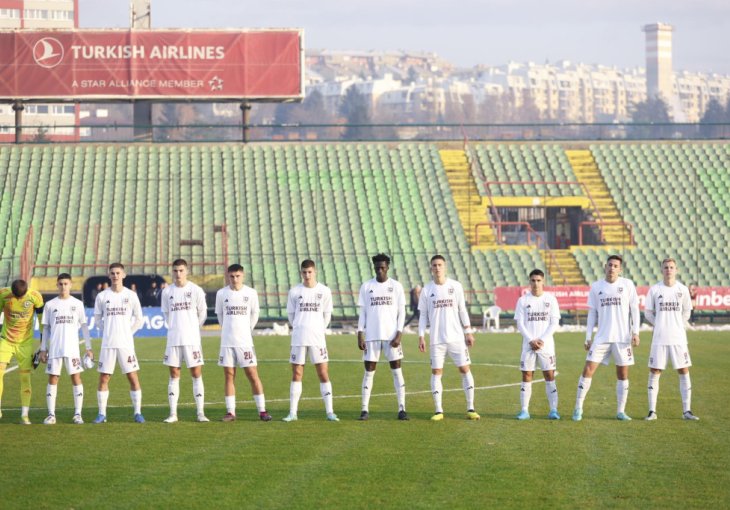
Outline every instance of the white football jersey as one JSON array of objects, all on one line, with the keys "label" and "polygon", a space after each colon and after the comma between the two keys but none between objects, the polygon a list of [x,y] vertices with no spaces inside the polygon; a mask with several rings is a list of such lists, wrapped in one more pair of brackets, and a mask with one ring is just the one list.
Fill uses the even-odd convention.
[{"label": "white football jersey", "polygon": [[391,341],[400,330],[402,332],[405,322],[405,296],[403,287],[400,283],[390,278],[381,284],[374,278],[361,285],[358,301],[359,313],[358,331],[365,331],[365,341]]},{"label": "white football jersey", "polygon": [[532,340],[539,339],[543,341],[542,351],[548,353],[555,353],[555,347],[553,333],[560,321],[560,313],[557,300],[553,294],[544,291],[538,298],[529,292],[518,299],[514,319],[523,338],[522,351],[531,350],[529,344]]},{"label": "white football jersey", "polygon": [[466,308],[465,299],[462,285],[457,281],[447,278],[443,284],[439,285],[432,281],[426,284],[421,293],[418,308],[420,312],[419,325],[419,336],[424,336],[426,328],[430,326],[430,345],[455,342],[460,343],[465,343],[464,328],[470,327],[470,320]]},{"label": "white football jersey", "polygon": [[137,293],[124,287],[118,293],[109,288],[98,294],[95,303],[94,317],[97,327],[102,330],[102,348],[134,349],[133,338],[133,333],[142,325],[143,317],[140,303]]},{"label": "white football jersey", "polygon": [[45,304],[42,319],[42,325],[50,327],[50,337],[45,340],[49,359],[60,358],[80,358],[79,337],[79,329],[81,325],[87,323],[83,302],[72,296],[65,299],[56,297]]},{"label": "white football jersey", "polygon": [[204,324],[207,314],[207,308],[205,292],[195,283],[188,281],[185,286],[179,287],[173,283],[164,289],[161,296],[161,307],[168,326],[167,347],[180,346],[197,346],[201,345],[200,327]]},{"label": "white football jersey", "polygon": [[[603,279],[595,282],[591,285],[588,300],[589,313],[597,313],[598,330],[593,341],[594,345],[605,343],[626,343],[631,342],[632,335],[638,334],[640,318],[639,312],[638,295],[634,283],[628,279],[620,277],[612,284]],[[593,331],[586,331],[586,339],[590,340]]]},{"label": "white football jersey", "polygon": [[249,348],[253,346],[252,332],[258,320],[259,314],[259,303],[257,292],[252,288],[244,285],[240,290],[234,290],[229,285],[219,290],[216,295],[215,310],[221,329],[221,347],[238,347]]},{"label": "white football jersey", "polygon": [[645,307],[645,312],[654,312],[654,324],[652,344],[661,345],[687,345],[687,337],[685,324],[689,319],[692,306],[688,288],[679,282],[670,287],[666,286],[663,281],[652,286],[646,296]]},{"label": "white football jersey", "polygon": [[300,283],[289,291],[287,306],[287,312],[291,322],[292,330],[291,346],[295,347],[308,346],[326,346],[325,332],[327,325],[325,318],[325,313],[329,317],[333,310],[332,296],[329,288],[318,282],[314,287],[309,288]]}]

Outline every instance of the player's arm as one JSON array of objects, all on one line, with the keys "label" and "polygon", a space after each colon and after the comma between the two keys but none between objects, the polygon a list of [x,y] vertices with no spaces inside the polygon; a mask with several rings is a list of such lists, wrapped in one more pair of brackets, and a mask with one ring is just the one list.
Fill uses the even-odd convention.
[{"label": "player's arm", "polygon": [[198,287],[198,293],[197,308],[199,323],[200,328],[204,325],[207,318],[207,306],[205,293],[202,288]]},{"label": "player's arm", "polygon": [[360,289],[358,300],[359,313],[358,315],[357,338],[357,345],[360,350],[365,350],[365,332],[367,321],[367,314],[366,297],[364,296],[365,286],[363,285]]},{"label": "player's arm", "polygon": [[518,330],[524,339],[531,341],[530,334],[526,327],[525,318],[524,307],[522,299],[518,299],[515,310],[514,319]]},{"label": "player's arm", "polygon": [[219,325],[223,326],[223,301],[221,295],[221,291],[216,292],[215,307],[215,312]]},{"label": "player's arm", "polygon": [[640,323],[640,315],[638,295],[636,288],[632,283],[631,288],[631,294],[629,303],[630,305],[630,318],[632,334],[632,344],[637,347],[640,343],[639,331]]},{"label": "player's arm", "polygon": [[586,325],[586,334],[584,346],[585,350],[588,351],[592,343],[592,339],[593,331],[597,323],[598,317],[598,311],[594,308],[589,308],[587,316]]},{"label": "player's arm", "polygon": [[252,333],[255,327],[258,322],[260,314],[260,308],[258,296],[255,290],[252,297],[251,309],[249,318],[251,331]]},{"label": "player's arm", "polygon": [[689,292],[687,288],[687,292],[683,292],[682,301],[682,316],[685,327],[688,323],[690,318],[693,307],[692,301],[689,295]]},{"label": "player's arm", "polygon": [[136,333],[143,326],[144,322],[144,317],[141,309],[141,305],[139,300],[135,293],[132,293],[132,322],[130,330],[132,334]]},{"label": "player's arm", "polygon": [[548,320],[548,323],[545,330],[541,333],[540,338],[535,340],[537,348],[533,350],[539,350],[544,344],[542,339],[552,337],[556,331],[559,325],[560,321],[560,313],[558,304],[556,299],[551,299],[551,309]]},{"label": "player's arm", "polygon": [[418,306],[419,314],[419,326],[418,324],[419,335],[418,344],[420,352],[425,352],[425,332],[428,326],[428,317],[429,311],[427,293],[424,287],[421,293]]},{"label": "player's arm", "polygon": [[398,285],[397,302],[398,309],[397,314],[397,333],[390,343],[391,347],[396,347],[400,346],[402,338],[402,333],[405,326],[406,312],[406,302],[404,290],[402,285]]},{"label": "player's arm", "polygon": [[470,347],[474,345],[475,339],[474,341],[473,330],[470,323],[470,318],[467,311],[464,292],[462,287],[459,287],[457,294],[457,305],[460,319],[464,329],[465,339],[466,345]]},{"label": "player's arm", "polygon": [[93,360],[94,358],[90,333],[87,323],[83,322],[80,327],[85,344],[86,354]]},{"label": "player's arm", "polygon": [[287,304],[287,312],[289,324],[293,327],[296,314],[296,308],[297,304],[295,299],[293,295],[293,288],[289,293]]},{"label": "player's arm", "polygon": [[653,286],[649,291],[646,297],[645,304],[644,315],[646,320],[650,325],[654,326],[656,318],[655,314],[654,305],[654,297]]},{"label": "player's arm", "polygon": [[325,329],[329,326],[331,319],[333,311],[333,304],[331,292],[328,287],[327,290],[324,294],[322,306],[323,308],[323,320]]},{"label": "player's arm", "polygon": [[161,295],[161,309],[166,325],[169,326],[169,300],[168,296],[170,292],[170,287],[166,287],[163,291]]},{"label": "player's arm", "polygon": [[41,337],[40,354],[40,359],[41,363],[47,363],[48,359],[48,344],[50,337],[50,324],[44,324],[42,333]]}]

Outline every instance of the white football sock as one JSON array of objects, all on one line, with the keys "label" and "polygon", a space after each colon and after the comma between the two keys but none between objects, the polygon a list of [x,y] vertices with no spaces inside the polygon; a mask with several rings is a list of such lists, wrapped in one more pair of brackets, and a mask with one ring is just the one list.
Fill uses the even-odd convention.
[{"label": "white football sock", "polygon": [[192,385],[194,398],[196,406],[197,415],[204,415],[204,408],[205,398],[204,385],[203,381],[202,376],[195,378],[194,376],[192,379]]},{"label": "white football sock", "polygon": [[180,379],[170,377],[168,385],[168,401],[170,409],[170,416],[177,416],[177,411],[179,396],[180,391],[179,390]]},{"label": "white football sock", "polygon": [[592,378],[585,378],[581,376],[579,379],[576,400],[575,409],[582,409],[585,398],[590,388],[592,382]]},{"label": "white football sock", "polygon": [[259,413],[266,411],[265,398],[264,394],[262,393],[257,395],[253,395],[253,398],[256,406]]},{"label": "white football sock", "polygon": [[650,412],[656,412],[656,406],[659,389],[660,374],[657,374],[650,372],[648,378],[648,404]]},{"label": "white football sock", "polygon": [[47,386],[46,398],[47,402],[48,412],[49,415],[55,415],[56,408],[57,386],[49,383]]},{"label": "white football sock", "polygon": [[546,381],[545,389],[550,410],[557,409],[558,405],[558,392],[557,388],[556,381]]},{"label": "white football sock", "polygon": [[298,405],[302,392],[302,381],[292,381],[290,385],[290,414],[297,415],[298,411]]},{"label": "white football sock", "polygon": [[83,386],[84,385],[81,384],[73,386],[74,414],[79,414],[80,416],[83,406],[83,396],[84,398],[83,390]]},{"label": "white football sock", "polygon": [[466,408],[468,412],[474,409],[474,381],[472,373],[470,371],[465,374],[462,374],[462,386],[464,390],[466,402]]},{"label": "white football sock", "polygon": [[134,391],[130,391],[130,396],[133,407],[133,412],[136,416],[136,414],[141,414],[142,393],[142,389]]},{"label": "white football sock", "polygon": [[227,412],[232,414],[235,415],[236,411],[236,397],[237,396],[234,395],[230,396],[226,396],[224,397],[225,401],[225,404]]},{"label": "white football sock", "polygon": [[365,370],[362,382],[361,395],[361,411],[368,411],[369,407],[369,404],[375,372]]},{"label": "white football sock", "polygon": [[624,413],[628,397],[629,387],[629,380],[627,379],[625,380],[617,380],[616,388],[617,402],[617,413]]},{"label": "white football sock", "polygon": [[97,391],[97,400],[99,409],[98,414],[106,416],[108,399],[109,397],[109,390],[103,391]]},{"label": "white football sock", "polygon": [[435,410],[435,413],[443,413],[442,402],[442,398],[443,388],[441,378],[442,380],[442,374],[437,375],[433,374],[431,376],[431,388]]},{"label": "white football sock", "polygon": [[325,383],[320,383],[320,389],[322,397],[324,402],[325,408],[327,414],[333,414],[333,404],[332,385],[330,381],[329,381]]},{"label": "white football sock", "polygon": [[529,406],[531,398],[532,390],[532,382],[524,382],[524,380],[521,384],[520,395],[520,401],[521,409],[526,412],[529,410]]},{"label": "white football sock", "polygon": [[404,379],[402,372],[402,368],[398,368],[396,369],[391,369],[393,377],[395,391],[397,396],[397,400],[399,411],[405,411],[405,399],[406,391]]},{"label": "white football sock", "polygon": [[679,374],[679,383],[681,398],[682,398],[683,412],[690,411],[691,409],[691,399],[692,391],[690,378],[690,374],[689,373],[685,374]]}]

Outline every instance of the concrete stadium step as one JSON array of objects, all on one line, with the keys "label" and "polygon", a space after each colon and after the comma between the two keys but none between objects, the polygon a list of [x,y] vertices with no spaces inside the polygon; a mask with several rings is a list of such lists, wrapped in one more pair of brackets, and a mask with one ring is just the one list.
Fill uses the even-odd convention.
[{"label": "concrete stadium step", "polygon": [[548,273],[549,273],[554,284],[559,285],[586,285],[586,281],[581,271],[575,258],[570,250],[542,250],[541,255]]}]

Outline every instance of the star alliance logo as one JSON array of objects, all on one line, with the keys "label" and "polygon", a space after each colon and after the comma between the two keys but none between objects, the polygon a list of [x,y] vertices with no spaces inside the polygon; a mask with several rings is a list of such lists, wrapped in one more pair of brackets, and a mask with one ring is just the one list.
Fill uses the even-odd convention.
[{"label": "star alliance logo", "polygon": [[222,91],[223,89],[223,83],[224,83],[223,79],[222,79],[216,75],[208,82],[210,87],[211,87],[211,91]]}]

